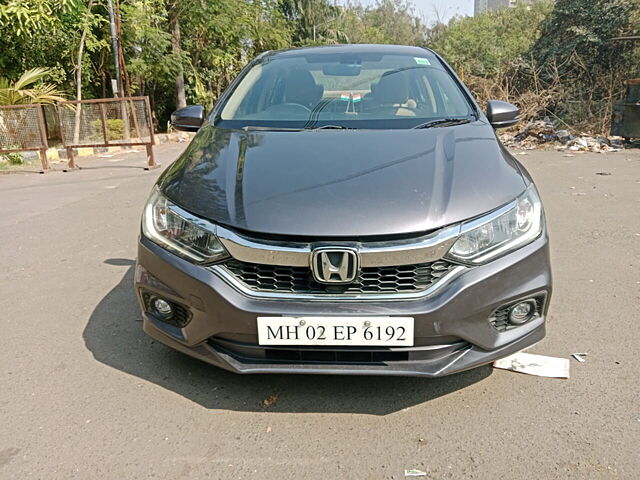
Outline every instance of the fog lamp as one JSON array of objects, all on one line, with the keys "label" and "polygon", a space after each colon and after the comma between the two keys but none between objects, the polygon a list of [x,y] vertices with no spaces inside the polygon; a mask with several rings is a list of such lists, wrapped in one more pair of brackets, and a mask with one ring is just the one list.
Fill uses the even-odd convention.
[{"label": "fog lamp", "polygon": [[161,298],[156,297],[152,300],[152,304],[154,309],[156,313],[165,318],[170,317],[173,313],[172,307],[169,302]]},{"label": "fog lamp", "polygon": [[518,325],[524,324],[526,322],[531,318],[534,311],[534,307],[531,301],[527,301],[516,304],[512,307],[509,312],[509,321],[511,324]]}]

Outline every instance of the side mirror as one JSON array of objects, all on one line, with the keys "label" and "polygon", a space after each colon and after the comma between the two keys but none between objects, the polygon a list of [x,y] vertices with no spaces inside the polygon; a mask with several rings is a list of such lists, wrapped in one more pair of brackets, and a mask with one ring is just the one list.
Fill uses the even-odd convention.
[{"label": "side mirror", "polygon": [[200,105],[193,105],[178,110],[172,113],[170,121],[172,126],[177,130],[186,131],[196,131],[201,127],[204,122],[205,116],[205,109]]},{"label": "side mirror", "polygon": [[520,112],[519,108],[512,104],[507,102],[495,100],[489,100],[487,103],[487,108],[486,115],[489,121],[494,128],[503,128],[512,126],[516,124],[520,121]]}]

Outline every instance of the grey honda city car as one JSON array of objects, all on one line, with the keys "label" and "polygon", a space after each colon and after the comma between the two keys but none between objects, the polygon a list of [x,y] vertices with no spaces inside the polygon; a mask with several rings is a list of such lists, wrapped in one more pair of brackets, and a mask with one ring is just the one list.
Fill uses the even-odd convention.
[{"label": "grey honda city car", "polygon": [[451,68],[433,51],[417,47],[378,45],[348,45],[297,49],[264,53],[249,63],[207,114],[199,105],[173,112],[174,128],[198,131],[184,153],[161,175],[144,208],[134,286],[143,312],[145,332],[166,345],[217,366],[238,373],[292,373],[441,376],[486,364],[541,341],[552,288],[547,232],[541,199],[527,171],[509,154],[496,137],[495,128],[513,125],[519,120],[519,109],[505,102],[489,101],[485,114]]}]

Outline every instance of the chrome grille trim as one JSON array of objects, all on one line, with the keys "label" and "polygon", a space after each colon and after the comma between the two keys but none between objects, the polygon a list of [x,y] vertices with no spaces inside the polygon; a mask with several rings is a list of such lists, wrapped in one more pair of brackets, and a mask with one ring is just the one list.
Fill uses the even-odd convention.
[{"label": "chrome grille trim", "polygon": [[340,293],[336,294],[328,293],[317,294],[301,293],[292,293],[269,291],[260,291],[251,289],[241,281],[222,264],[207,267],[213,272],[228,283],[232,287],[239,292],[247,296],[260,299],[277,300],[332,301],[338,300],[343,301],[376,301],[421,300],[434,294],[443,287],[463,273],[469,267],[461,266],[457,266],[451,270],[430,287],[422,291],[391,293],[360,293],[356,294],[350,293],[346,294]]},{"label": "chrome grille trim", "polygon": [[306,267],[310,265],[310,256],[313,249],[324,246],[354,248],[360,253],[360,267],[378,267],[408,265],[435,261],[443,257],[460,235],[461,225],[457,224],[436,231],[420,237],[408,239],[377,242],[356,242],[342,241],[320,242],[288,242],[265,240],[255,240],[220,226],[216,230],[217,236],[232,257],[238,260],[249,263],[284,266]]},{"label": "chrome grille trim", "polygon": [[457,266],[453,263],[443,260],[422,264],[387,267],[368,267],[359,270],[352,281],[339,283],[326,283],[318,281],[309,267],[288,267],[248,263],[235,260],[228,260],[222,264],[236,279],[254,291],[260,291],[299,294],[318,294],[322,295],[330,293],[338,295],[359,294],[407,293],[424,291],[435,284],[444,276]]}]

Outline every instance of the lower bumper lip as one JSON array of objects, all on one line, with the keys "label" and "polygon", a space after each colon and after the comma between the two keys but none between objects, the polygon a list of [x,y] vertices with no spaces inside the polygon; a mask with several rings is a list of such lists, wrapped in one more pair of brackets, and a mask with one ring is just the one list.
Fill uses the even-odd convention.
[{"label": "lower bumper lip", "polygon": [[[154,280],[150,282],[136,277],[136,288],[139,298],[141,289],[166,295],[170,300],[189,306],[193,314],[191,322],[184,328],[171,327],[145,314],[144,330],[162,343],[219,367],[239,373],[304,373],[432,376],[446,375],[491,362],[534,344],[544,337],[546,313],[552,285],[549,264],[548,243],[546,233],[531,244],[488,264],[467,270],[431,297],[414,300],[352,302],[336,301],[311,302],[303,299],[287,301],[250,297],[232,287],[218,275],[204,267],[192,264],[169,253],[142,237],[139,247],[138,265],[146,270]],[[361,316],[366,315],[388,315],[411,316],[415,318],[415,343],[417,347],[460,341],[465,345],[442,358],[411,356],[405,361],[391,361],[372,363],[349,363],[279,362],[246,357],[210,340],[215,337],[257,346],[256,317],[273,315],[302,316],[325,315]],[[541,292],[547,293],[547,302],[541,316],[519,327],[500,333],[488,323],[489,314],[502,304]]]},{"label": "lower bumper lip", "polygon": [[394,376],[439,377],[457,373],[489,363],[524,349],[542,340],[546,334],[544,322],[528,334],[501,348],[488,352],[470,344],[464,346],[450,355],[433,360],[423,360],[396,362],[384,362],[363,364],[353,363],[341,363],[324,364],[315,362],[288,364],[284,362],[267,362],[246,361],[241,357],[235,356],[222,348],[205,343],[192,347],[187,346],[166,335],[152,320],[145,318],[144,331],[153,338],[170,347],[218,367],[239,374],[321,374]]}]

